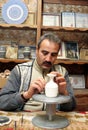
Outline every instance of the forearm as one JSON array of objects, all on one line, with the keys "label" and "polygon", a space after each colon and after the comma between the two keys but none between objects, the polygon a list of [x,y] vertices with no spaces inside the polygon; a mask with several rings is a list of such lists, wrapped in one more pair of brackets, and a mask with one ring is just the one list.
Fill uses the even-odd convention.
[{"label": "forearm", "polygon": [[10,111],[17,110],[21,110],[23,107],[25,102],[23,100],[20,93],[15,93],[13,94],[9,94],[0,96],[0,109],[3,110],[8,110],[6,111],[12,110]]},{"label": "forearm", "polygon": [[11,75],[10,75],[8,80],[6,84],[3,88],[2,90],[1,88],[0,95],[0,109],[5,110],[11,110],[22,109],[22,108],[24,104],[24,102],[22,98],[20,92],[19,94],[20,82],[20,77],[17,73],[16,68],[12,70]]}]

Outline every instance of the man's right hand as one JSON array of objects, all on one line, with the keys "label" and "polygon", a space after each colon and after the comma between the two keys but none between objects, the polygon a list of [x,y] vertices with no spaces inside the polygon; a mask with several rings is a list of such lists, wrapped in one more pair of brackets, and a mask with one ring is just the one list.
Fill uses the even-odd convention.
[{"label": "man's right hand", "polygon": [[35,94],[40,93],[44,90],[46,82],[45,81],[43,78],[40,78],[36,80],[31,83],[27,92],[26,90],[23,94],[23,95],[25,99],[29,99]]}]

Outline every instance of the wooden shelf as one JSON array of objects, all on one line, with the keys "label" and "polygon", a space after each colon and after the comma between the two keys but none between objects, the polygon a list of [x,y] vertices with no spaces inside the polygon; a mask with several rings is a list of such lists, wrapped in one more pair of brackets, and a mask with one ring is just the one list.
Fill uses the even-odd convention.
[{"label": "wooden shelf", "polygon": [[79,5],[86,6],[88,5],[88,0],[43,0],[44,3],[52,4],[50,3],[55,4],[64,4],[73,5],[71,4],[75,5]]},{"label": "wooden shelf", "polygon": [[57,64],[57,63],[70,64],[80,64],[78,65],[88,64],[88,61],[86,60],[72,60],[68,59],[70,60],[66,59],[57,59],[55,63]]},{"label": "wooden shelf", "polygon": [[66,27],[54,26],[42,26],[42,28],[40,29],[47,30],[51,30],[55,31],[53,30],[58,31],[56,30],[63,31],[67,31],[80,32],[80,31],[83,32],[88,32],[88,28],[80,28],[70,27]]},{"label": "wooden shelf", "polygon": [[1,27],[4,28],[13,28],[11,27],[16,28],[22,28],[23,29],[24,28],[37,29],[37,25],[33,25],[21,24],[0,24],[0,29]]},{"label": "wooden shelf", "polygon": [[0,62],[3,63],[7,63],[12,62],[17,63],[21,63],[29,61],[30,61],[32,60],[24,59],[0,59]]},{"label": "wooden shelf", "polygon": [[[66,59],[57,59],[55,63],[55,64],[59,63],[70,64],[88,64],[88,61],[86,60],[72,60],[68,59],[70,60]],[[6,59],[2,58],[1,57],[0,62],[4,63],[13,62],[17,63],[21,63],[29,61],[31,61],[31,59],[27,60],[29,59]]]}]

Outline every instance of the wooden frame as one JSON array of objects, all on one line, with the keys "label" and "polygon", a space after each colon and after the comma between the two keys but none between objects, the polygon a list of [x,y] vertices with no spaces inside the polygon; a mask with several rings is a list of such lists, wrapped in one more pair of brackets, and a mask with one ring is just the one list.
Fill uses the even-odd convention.
[{"label": "wooden frame", "polygon": [[34,12],[29,12],[27,20],[26,19],[25,24],[32,25],[36,25],[36,13]]},{"label": "wooden frame", "polygon": [[80,49],[80,59],[83,60],[88,60],[88,49]]},{"label": "wooden frame", "polygon": [[76,24],[76,28],[88,28],[88,14],[86,13],[75,13],[75,18]]},{"label": "wooden frame", "polygon": [[66,55],[65,44],[66,43],[62,42],[61,45],[58,55],[57,59],[66,59]]},{"label": "wooden frame", "polygon": [[77,43],[73,41],[67,41],[69,42],[65,42],[65,46],[66,58],[75,59],[79,59],[79,54],[78,43]]},{"label": "wooden frame", "polygon": [[61,21],[62,27],[75,27],[75,13],[73,12],[62,12],[61,15],[61,19],[62,23]]},{"label": "wooden frame", "polygon": [[70,78],[71,84],[73,88],[77,89],[81,89],[79,88],[84,89],[85,87],[85,76],[83,75],[71,75],[69,76]]},{"label": "wooden frame", "polygon": [[52,14],[46,13],[44,14],[43,15],[43,21],[42,22],[43,26],[61,26],[61,15],[59,14]]}]

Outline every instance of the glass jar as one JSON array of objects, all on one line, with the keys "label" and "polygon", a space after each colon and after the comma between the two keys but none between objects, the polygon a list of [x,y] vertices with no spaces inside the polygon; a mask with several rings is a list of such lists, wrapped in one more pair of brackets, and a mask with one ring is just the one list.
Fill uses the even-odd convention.
[{"label": "glass jar", "polygon": [[24,58],[25,59],[30,59],[30,55],[31,51],[30,52],[30,47],[24,47],[24,52],[23,50]]}]

